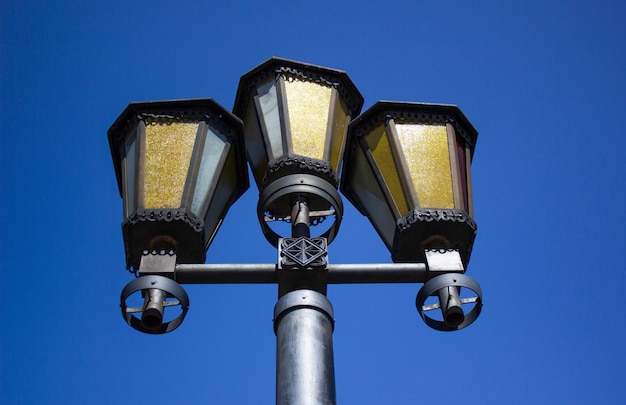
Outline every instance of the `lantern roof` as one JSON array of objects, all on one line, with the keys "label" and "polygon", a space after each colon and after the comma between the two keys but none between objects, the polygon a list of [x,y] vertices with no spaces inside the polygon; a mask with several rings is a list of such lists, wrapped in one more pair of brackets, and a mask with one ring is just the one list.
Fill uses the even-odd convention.
[{"label": "lantern roof", "polygon": [[235,101],[233,111],[237,116],[242,117],[248,104],[249,90],[251,86],[275,76],[277,74],[282,73],[293,76],[305,78],[312,81],[322,83],[337,88],[348,104],[353,115],[359,114],[364,102],[363,97],[345,71],[324,67],[317,65],[276,57],[272,57],[241,76]]},{"label": "lantern roof", "polygon": [[[416,102],[403,102],[382,100],[377,102],[350,123],[350,128],[358,127],[358,131],[355,134],[353,130],[349,130],[347,144],[350,145],[352,136],[360,136],[365,133],[369,132],[372,128],[389,119],[404,121],[431,123],[453,123],[457,131],[457,135],[464,138],[471,151],[472,157],[476,143],[478,134],[477,131],[458,106],[449,104],[424,103]],[[348,155],[350,150],[345,150]]]},{"label": "lantern roof", "polygon": [[138,121],[147,117],[158,120],[193,121],[206,121],[222,131],[223,135],[227,136],[230,142],[238,143],[239,156],[237,156],[243,175],[238,175],[241,193],[248,188],[249,182],[247,176],[244,142],[241,131],[232,130],[242,127],[242,121],[212,98],[205,98],[201,99],[183,99],[159,101],[131,102],[115,121],[108,131],[109,144],[116,174],[120,195],[122,195],[122,174],[121,170],[122,154],[122,149],[128,130],[136,125]]}]

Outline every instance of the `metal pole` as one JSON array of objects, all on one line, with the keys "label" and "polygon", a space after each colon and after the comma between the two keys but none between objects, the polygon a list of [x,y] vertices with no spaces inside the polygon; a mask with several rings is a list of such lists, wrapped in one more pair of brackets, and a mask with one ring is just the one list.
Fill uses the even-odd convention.
[{"label": "metal pole", "polygon": [[[442,272],[429,271],[424,263],[382,263],[378,264],[328,264],[328,284],[383,283],[423,283]],[[276,264],[255,264],[243,263],[241,264],[176,264],[175,269],[175,280],[181,284],[242,284],[277,283],[278,279],[276,271]],[[156,270],[151,272],[142,272],[142,274],[162,274]]]},{"label": "metal pole", "polygon": [[292,237],[310,237],[310,217],[308,203],[307,198],[299,195],[294,197],[292,201]]},{"label": "metal pole", "polygon": [[336,403],[332,334],[334,327],[333,309],[331,303],[323,294],[310,290],[297,290],[286,294],[277,301],[274,312],[274,328],[277,340],[276,405],[323,405]]},{"label": "metal pole", "polygon": [[144,304],[142,314],[141,323],[143,327],[149,330],[156,330],[161,328],[163,319],[164,306],[163,304],[166,299],[166,292],[159,289],[145,289]]},{"label": "metal pole", "polygon": [[[277,339],[276,398],[276,405],[317,405],[336,404],[336,398],[332,336],[334,322],[332,305],[325,295],[312,289],[302,288],[291,291],[284,291],[287,282],[279,277],[279,294],[284,293],[279,299],[274,309],[274,329]],[[303,196],[294,196],[292,203],[292,237],[310,237],[310,222],[308,202]],[[327,291],[324,285],[323,291]]]}]

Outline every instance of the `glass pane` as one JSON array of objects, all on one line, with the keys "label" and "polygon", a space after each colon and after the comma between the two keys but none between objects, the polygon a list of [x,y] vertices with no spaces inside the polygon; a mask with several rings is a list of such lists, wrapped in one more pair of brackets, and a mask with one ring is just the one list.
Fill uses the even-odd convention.
[{"label": "glass pane", "polygon": [[282,132],[281,133],[280,117],[276,84],[276,83],[273,79],[272,81],[261,86],[257,87],[257,91],[267,132],[269,139],[272,156],[269,157],[269,161],[283,155]]},{"label": "glass pane", "polygon": [[198,123],[174,123],[170,124],[146,123],[145,187],[144,208],[176,208],[180,207],[184,187],[198,129]]},{"label": "glass pane", "polygon": [[[224,167],[219,174],[221,175],[214,194],[205,217],[205,225],[209,232],[216,233],[214,232],[219,227],[229,207],[231,200],[237,189],[238,181],[237,173],[238,173],[235,149],[230,147]],[[210,244],[212,236],[208,241]]]},{"label": "glass pane", "polygon": [[125,214],[127,217],[136,210],[136,145],[137,133],[135,129],[126,139],[125,147],[124,170],[124,189],[126,205],[125,210]]},{"label": "glass pane", "polygon": [[293,153],[318,159],[323,160],[330,104],[331,88],[317,83],[301,81],[290,78],[285,83],[293,149]]},{"label": "glass pane", "polygon": [[445,125],[403,124],[397,124],[396,129],[415,188],[419,203],[421,208],[433,208],[454,209],[454,204],[450,157],[448,147],[448,139]]},{"label": "glass pane", "polygon": [[245,143],[248,159],[250,162],[255,180],[257,185],[261,185],[268,162],[266,154],[266,150],[256,114],[254,99],[250,99],[244,120],[244,131]]},{"label": "glass pane", "polygon": [[375,161],[386,184],[397,208],[399,217],[406,214],[410,208],[407,203],[402,185],[399,178],[394,157],[392,153],[388,137],[383,124],[381,124],[366,135],[365,139],[371,151]]},{"label": "glass pane", "polygon": [[393,242],[396,220],[386,201],[385,197],[375,177],[364,153],[361,148],[357,148],[353,153],[351,172],[350,186],[357,200],[362,206],[362,208],[368,211],[367,215],[388,248],[391,248]]},{"label": "glass pane", "polygon": [[208,131],[202,154],[196,185],[194,191],[192,205],[192,212],[202,218],[201,208],[205,205],[207,197],[216,191],[211,189],[213,177],[219,175],[219,167],[220,159],[225,149],[228,144],[222,136],[214,129],[208,126]]},{"label": "glass pane", "polygon": [[349,109],[342,97],[337,94],[337,99],[338,101],[335,106],[334,119],[331,144],[330,159],[329,161],[332,168],[337,172],[341,158],[342,151],[346,132],[346,128],[348,124],[348,119]]}]

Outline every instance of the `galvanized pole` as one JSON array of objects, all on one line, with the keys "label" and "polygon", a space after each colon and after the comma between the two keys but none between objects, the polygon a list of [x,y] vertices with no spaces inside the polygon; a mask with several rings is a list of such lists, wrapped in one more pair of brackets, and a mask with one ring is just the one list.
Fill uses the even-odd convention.
[{"label": "galvanized pole", "polygon": [[[333,309],[330,302],[322,292],[307,288],[300,288],[286,293],[279,298],[274,311],[274,329],[277,339],[276,405],[317,405],[336,404],[336,399],[332,335],[334,327]],[[299,197],[294,199],[292,215],[292,237],[309,237],[309,210],[305,199]]]},{"label": "galvanized pole", "polygon": [[336,403],[332,334],[333,330],[333,310],[329,301],[324,295],[312,290],[297,290],[286,294],[278,300],[274,313],[274,325],[277,341],[276,404],[281,405],[316,405]]}]

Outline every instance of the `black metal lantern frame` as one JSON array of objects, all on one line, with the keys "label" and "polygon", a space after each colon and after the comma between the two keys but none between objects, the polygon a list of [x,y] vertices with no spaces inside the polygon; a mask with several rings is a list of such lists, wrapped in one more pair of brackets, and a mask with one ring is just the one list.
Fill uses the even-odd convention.
[{"label": "black metal lantern frame", "polygon": [[277,220],[290,220],[293,209],[293,198],[297,197],[305,200],[314,226],[333,213],[336,221],[322,235],[330,243],[337,232],[343,211],[341,199],[337,191],[339,166],[341,162],[349,121],[360,112],[363,102],[363,98],[345,72],[281,58],[271,58],[241,77],[233,112],[243,119],[247,153],[256,182],[261,194],[257,211],[260,223],[265,236],[272,245],[278,247],[280,235],[271,228],[268,223]]},{"label": "black metal lantern frame", "polygon": [[[476,231],[476,224],[472,218],[473,213],[470,165],[477,137],[477,132],[458,107],[451,105],[381,101],[375,104],[351,123],[344,160],[341,188],[342,192],[362,214],[368,217],[389,249],[394,262],[423,262],[425,249],[454,249],[459,251],[464,264],[468,263]],[[406,124],[439,128],[444,144],[437,159],[445,161],[446,181],[447,195],[445,203],[438,201],[428,203],[419,199],[420,191],[413,180],[414,172],[432,163],[422,157],[412,156],[399,139],[399,126]],[[367,138],[378,137],[384,141],[384,158],[377,156],[372,141]],[[438,194],[442,190],[433,190]]]},{"label": "black metal lantern frame", "polygon": [[[248,181],[241,121],[231,113],[212,99],[191,99],[184,100],[131,103],[110,128],[108,135],[120,193],[124,200],[124,220],[122,225],[128,269],[137,270],[144,250],[175,250],[179,264],[205,262],[205,253],[230,206],[248,187]],[[152,142],[166,150],[158,150],[158,159],[154,158],[155,150],[147,150],[151,137],[158,139]],[[188,154],[179,160],[181,151],[186,148]],[[173,181],[172,176],[177,173],[178,177]]]}]

